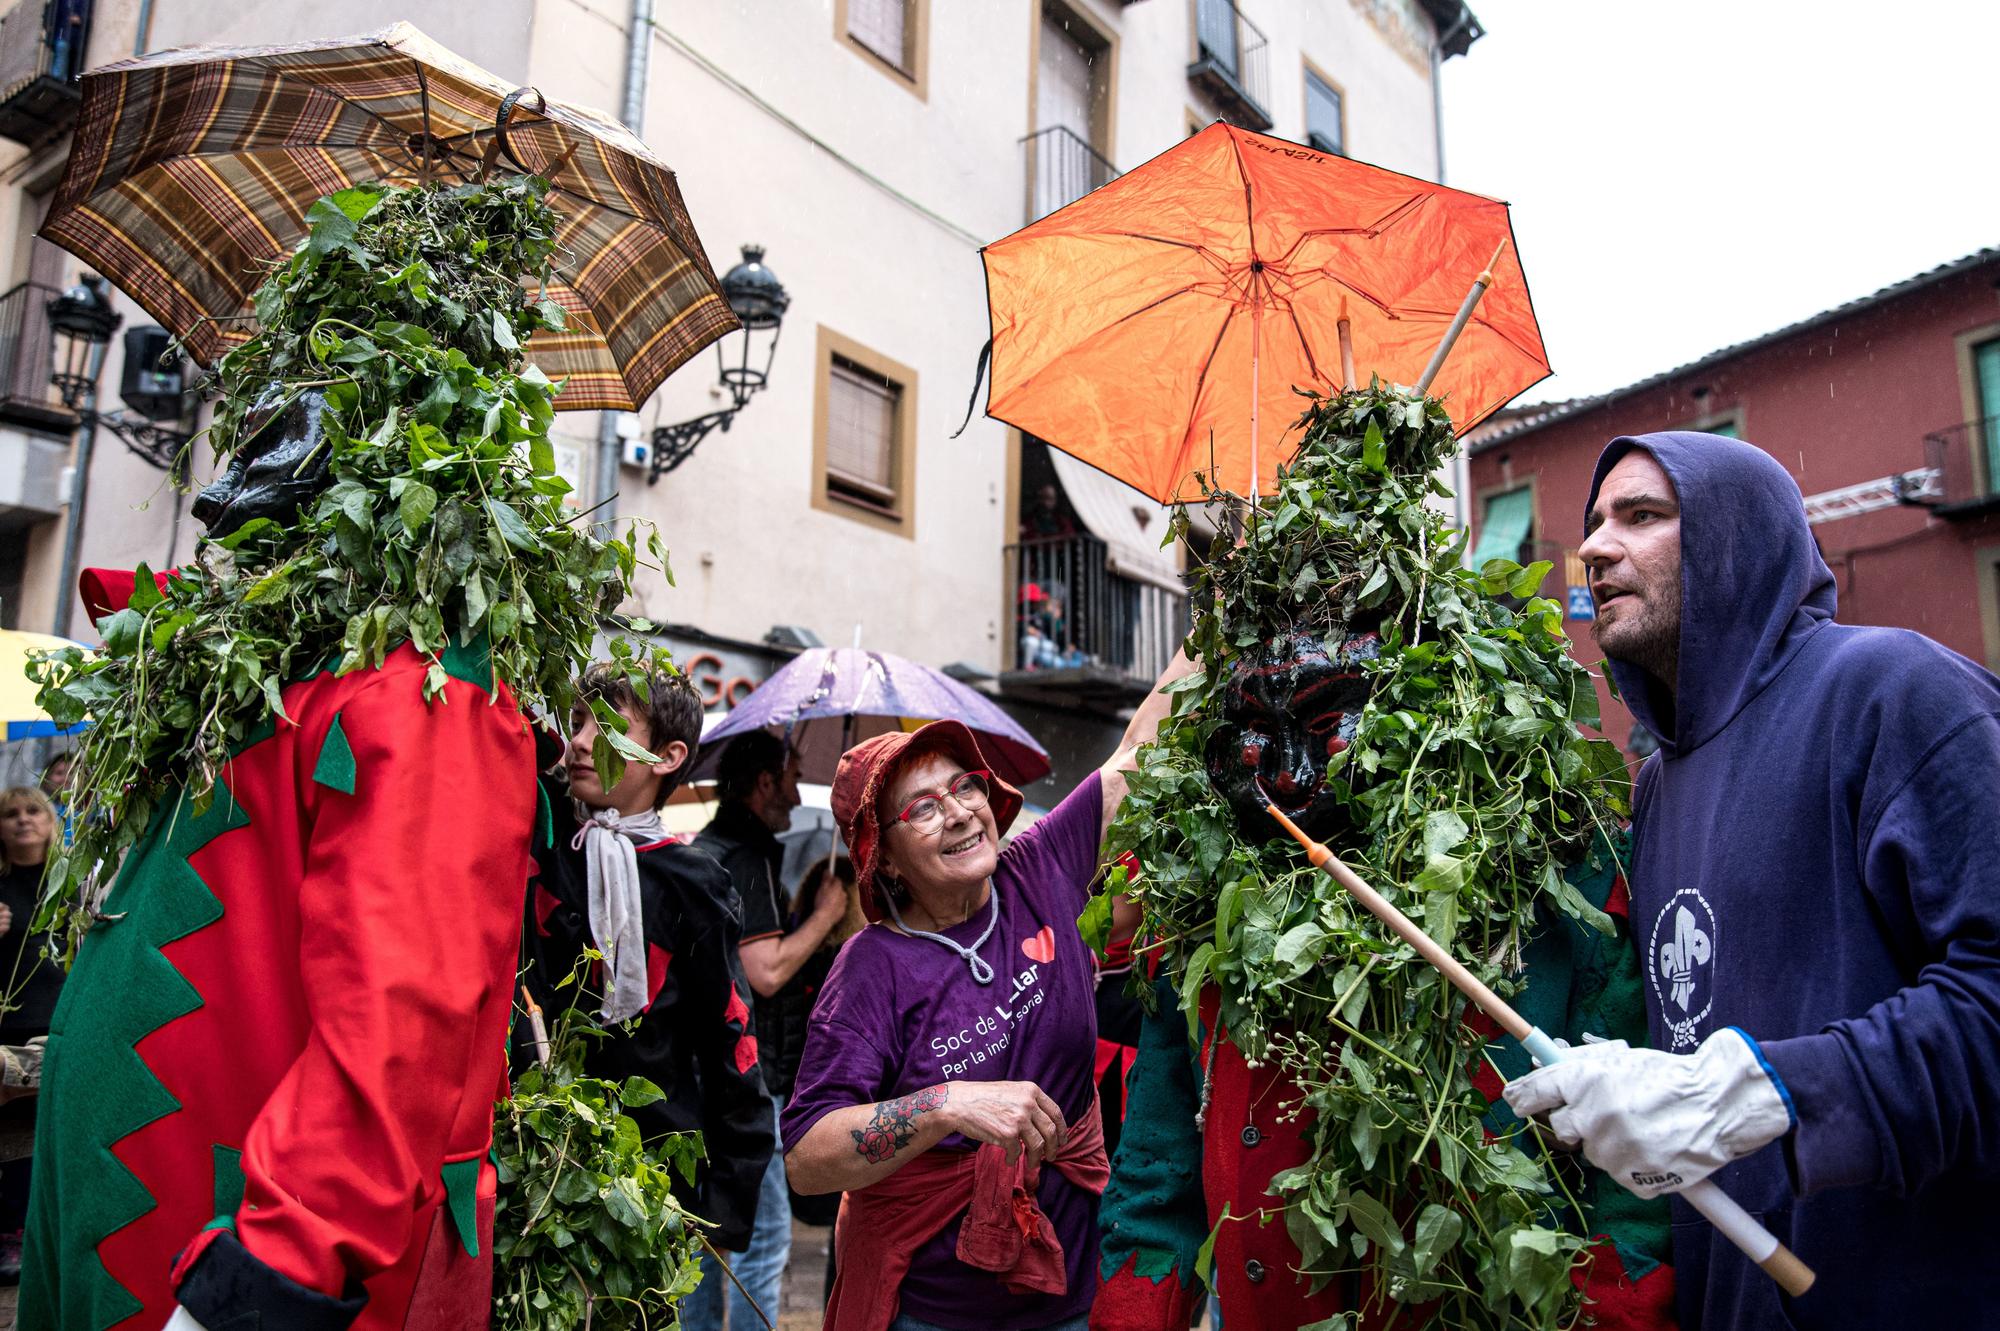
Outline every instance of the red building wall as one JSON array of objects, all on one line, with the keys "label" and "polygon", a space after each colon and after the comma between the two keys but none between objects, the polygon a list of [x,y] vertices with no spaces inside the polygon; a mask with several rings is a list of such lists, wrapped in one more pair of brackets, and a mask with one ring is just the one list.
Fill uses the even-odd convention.
[{"label": "red building wall", "polygon": [[[1925,435],[1967,423],[1980,409],[1970,377],[1970,344],[2000,333],[2000,258],[1994,258],[1734,356],[1712,358],[1645,388],[1590,405],[1513,436],[1473,442],[1469,469],[1475,546],[1486,495],[1529,482],[1535,488],[1534,536],[1557,566],[1543,592],[1561,599],[1565,586],[1563,553],[1578,547],[1591,474],[1602,446],[1619,435],[1709,427],[1733,419],[1740,437],[1765,449],[1788,468],[1808,496],[1927,466]],[[1924,508],[1900,507],[1815,524],[1813,531],[1837,580],[1839,621],[1911,628],[1992,669],[2000,669],[2000,515],[1940,516]],[[1596,670],[1601,659],[1588,621],[1569,620],[1575,658]],[[1606,733],[1623,746],[1630,730],[1630,716],[1611,700],[1600,677]],[[1955,481],[1970,479],[1973,435],[1960,430],[1953,444],[1968,456],[1953,461]]]}]

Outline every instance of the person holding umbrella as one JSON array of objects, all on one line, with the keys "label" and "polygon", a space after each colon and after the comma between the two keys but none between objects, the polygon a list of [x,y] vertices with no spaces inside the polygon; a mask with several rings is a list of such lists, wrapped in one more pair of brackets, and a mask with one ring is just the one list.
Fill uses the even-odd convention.
[{"label": "person holding umbrella", "polygon": [[1133,717],[1115,753],[1042,820],[1002,850],[1000,840],[1023,806],[1019,791],[996,775],[971,729],[952,719],[865,740],[841,757],[832,799],[873,923],[848,943],[829,975],[813,1015],[783,1134],[791,1183],[801,1193],[847,1192],[835,1239],[838,1271],[825,1322],[834,1331],[1082,1327],[1096,1289],[1096,1201],[1109,1174],[1093,1081],[1095,1034],[1090,956],[1074,924],[1095,880],[1102,832],[1126,792],[1124,771],[1170,709],[1165,686],[1195,667],[1179,652]]}]

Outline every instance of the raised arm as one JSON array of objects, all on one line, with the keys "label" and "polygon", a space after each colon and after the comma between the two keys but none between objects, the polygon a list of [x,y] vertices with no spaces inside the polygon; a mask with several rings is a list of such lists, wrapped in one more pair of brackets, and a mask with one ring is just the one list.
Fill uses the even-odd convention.
[{"label": "raised arm", "polygon": [[1135,711],[1117,748],[1101,767],[1103,801],[1102,830],[1107,829],[1127,791],[1125,772],[1135,767],[1137,750],[1154,739],[1161,724],[1172,711],[1172,695],[1165,691],[1169,685],[1201,668],[1197,660],[1187,654],[1184,647],[1177,649],[1149,695]]}]

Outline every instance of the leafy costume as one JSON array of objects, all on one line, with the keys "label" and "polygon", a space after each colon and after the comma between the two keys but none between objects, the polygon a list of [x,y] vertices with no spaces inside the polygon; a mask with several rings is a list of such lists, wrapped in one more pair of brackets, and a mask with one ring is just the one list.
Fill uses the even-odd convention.
[{"label": "leafy costume", "polygon": [[[1563,654],[1560,608],[1533,596],[1548,568],[1492,561],[1476,574],[1458,568],[1460,546],[1422,502],[1451,436],[1441,405],[1380,385],[1311,404],[1299,457],[1248,519],[1241,545],[1223,544],[1199,576],[1191,647],[1207,668],[1178,685],[1175,712],[1140,758],[1108,848],[1133,851],[1144,868],[1133,882],[1161,968],[1135,1069],[1126,1129],[1102,1210],[1104,1283],[1091,1322],[1105,1331],[1178,1331],[1209,1276],[1231,1331],[1304,1326],[1563,1327],[1577,1311],[1576,1277],[1589,1273],[1589,1314],[1603,1326],[1668,1326],[1665,1217],[1521,1137],[1484,1062],[1518,1057],[1512,1045],[1479,1047],[1492,1028],[1415,955],[1263,826],[1262,798],[1282,804],[1492,984],[1556,1031],[1628,1039],[1644,1032],[1615,859],[1603,840],[1622,801],[1617,752],[1573,728],[1596,720],[1591,682]],[[1586,1234],[1610,1233],[1591,1259]]]},{"label": "leafy costume", "polygon": [[[257,293],[258,332],[222,360],[213,442],[230,467],[196,506],[211,530],[191,565],[159,580],[141,567],[130,603],[99,621],[105,653],[58,652],[41,667],[41,704],[65,722],[91,718],[73,848],[56,864],[47,915],[82,942],[48,1041],[21,1301],[22,1325],[73,1331],[159,1327],[180,1303],[207,1328],[484,1328],[491,1312],[493,1100],[505,1090],[504,1046],[537,798],[527,704],[562,711],[598,620],[624,594],[636,551],[567,526],[547,435],[554,386],[521,358],[521,343],[562,316],[524,285],[548,270],[556,229],[539,179],[515,179],[450,187],[349,189],[313,205],[309,238]],[[116,865],[109,895],[95,903],[90,871]]]}]

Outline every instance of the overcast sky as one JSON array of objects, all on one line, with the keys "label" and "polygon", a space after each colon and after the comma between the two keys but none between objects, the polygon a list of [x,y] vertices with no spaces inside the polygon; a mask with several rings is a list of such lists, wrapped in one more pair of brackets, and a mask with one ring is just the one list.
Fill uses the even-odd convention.
[{"label": "overcast sky", "polygon": [[2000,240],[2000,0],[1835,0],[1470,0],[1489,34],[1444,68],[1446,182],[1508,200],[1555,377],[1527,393],[1526,402],[1602,392],[1782,326]]}]

